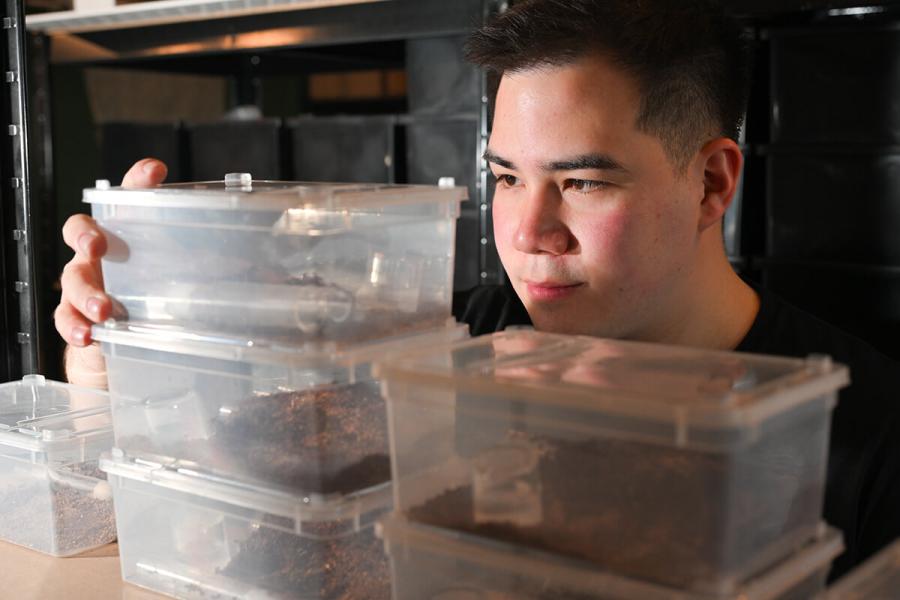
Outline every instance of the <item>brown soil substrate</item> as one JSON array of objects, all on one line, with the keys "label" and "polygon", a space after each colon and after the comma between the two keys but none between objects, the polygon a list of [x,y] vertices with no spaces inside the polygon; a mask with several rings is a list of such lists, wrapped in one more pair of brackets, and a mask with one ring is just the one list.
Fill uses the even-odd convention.
[{"label": "brown soil substrate", "polygon": [[327,539],[313,539],[269,528],[259,528],[239,545],[239,551],[223,570],[223,574],[270,591],[285,599],[316,598],[323,600],[389,600],[391,596],[389,565],[381,542],[370,528],[357,533]]},{"label": "brown soil substrate", "polygon": [[[820,507],[815,491],[794,493],[798,478],[792,471],[803,469],[802,462],[789,468],[766,461],[728,461],[727,455],[687,451],[627,441],[609,440],[570,442],[557,440],[540,442],[546,449],[538,464],[542,513],[540,523],[524,526],[502,521],[476,522],[473,489],[468,485],[451,489],[406,512],[411,520],[531,547],[596,563],[618,574],[687,589],[714,581],[741,567],[782,535],[818,523]],[[733,521],[740,537],[729,540],[723,525]],[[773,529],[771,515],[782,516]],[[775,506],[794,499],[791,507]],[[786,455],[775,453],[780,460],[791,460]]]},{"label": "brown soil substrate", "polygon": [[261,480],[312,493],[347,493],[364,489],[391,480],[385,405],[377,386],[367,382],[362,383],[321,387],[310,390],[286,392],[264,395],[243,401],[217,422],[214,440],[217,446],[240,448],[240,453],[233,458],[237,467]]},{"label": "brown soil substrate", "polygon": [[143,452],[195,462],[197,466],[226,476],[242,476],[302,493],[343,494],[359,491],[391,480],[385,405],[375,382],[319,386],[311,389],[258,395],[227,407],[212,421],[212,433],[207,440],[189,440],[183,443],[159,446],[146,436],[133,436],[118,441],[130,452]]}]

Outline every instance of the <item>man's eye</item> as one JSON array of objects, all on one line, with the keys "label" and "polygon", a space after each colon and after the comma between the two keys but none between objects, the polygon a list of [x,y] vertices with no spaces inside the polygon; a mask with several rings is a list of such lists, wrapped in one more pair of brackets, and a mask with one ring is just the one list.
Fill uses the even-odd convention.
[{"label": "man's eye", "polygon": [[506,174],[496,175],[496,180],[498,184],[507,187],[512,187],[516,186],[520,182],[518,178],[512,175]]},{"label": "man's eye", "polygon": [[588,193],[606,188],[610,185],[606,182],[602,181],[575,179],[569,179],[565,187],[581,193]]}]

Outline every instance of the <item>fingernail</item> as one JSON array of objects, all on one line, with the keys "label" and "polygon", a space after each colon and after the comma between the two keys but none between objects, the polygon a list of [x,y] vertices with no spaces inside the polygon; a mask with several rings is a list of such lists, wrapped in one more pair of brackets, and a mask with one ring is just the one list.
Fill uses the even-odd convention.
[{"label": "fingernail", "polygon": [[155,168],[155,162],[153,161],[147,161],[142,167],[142,171],[146,174],[152,174]]},{"label": "fingernail", "polygon": [[87,311],[92,317],[99,318],[99,316],[102,304],[102,300],[96,297],[92,297],[87,300],[86,305]]},{"label": "fingernail", "polygon": [[82,234],[78,239],[78,245],[82,253],[86,254],[86,255],[90,253],[90,245],[91,241],[97,237],[97,232],[92,230]]},{"label": "fingernail", "polygon": [[77,326],[72,329],[72,338],[76,344],[85,345],[87,344],[89,335],[89,329],[85,327],[81,326]]}]

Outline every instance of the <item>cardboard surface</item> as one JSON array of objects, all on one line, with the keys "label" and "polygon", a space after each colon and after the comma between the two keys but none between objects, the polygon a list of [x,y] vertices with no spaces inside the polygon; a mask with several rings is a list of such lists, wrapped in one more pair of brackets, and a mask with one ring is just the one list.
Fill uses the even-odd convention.
[{"label": "cardboard surface", "polygon": [[159,600],[165,597],[125,583],[121,579],[117,544],[111,544],[70,558],[56,558],[4,542],[0,542],[0,562],[2,566],[3,580],[0,597],[21,600]]}]

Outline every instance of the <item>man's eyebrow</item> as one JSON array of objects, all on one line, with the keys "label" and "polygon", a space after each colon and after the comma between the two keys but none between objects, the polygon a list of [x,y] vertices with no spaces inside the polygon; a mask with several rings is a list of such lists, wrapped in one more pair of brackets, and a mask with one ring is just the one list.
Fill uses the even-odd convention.
[{"label": "man's eyebrow", "polygon": [[486,149],[483,155],[483,159],[489,163],[493,163],[505,168],[512,170],[516,170],[515,166],[512,162],[501,157],[492,152],[490,149]]},{"label": "man's eyebrow", "polygon": [[[542,166],[542,170],[549,171],[599,170],[627,173],[628,169],[610,156],[601,154],[586,154],[559,161],[553,161]],[[511,170],[516,170],[515,165],[510,161],[499,156],[488,148],[483,155],[484,160]]]},{"label": "man's eyebrow", "polygon": [[559,161],[555,161],[545,164],[542,169],[548,171],[600,170],[627,173],[628,171],[623,165],[608,155],[596,154],[585,154]]}]

